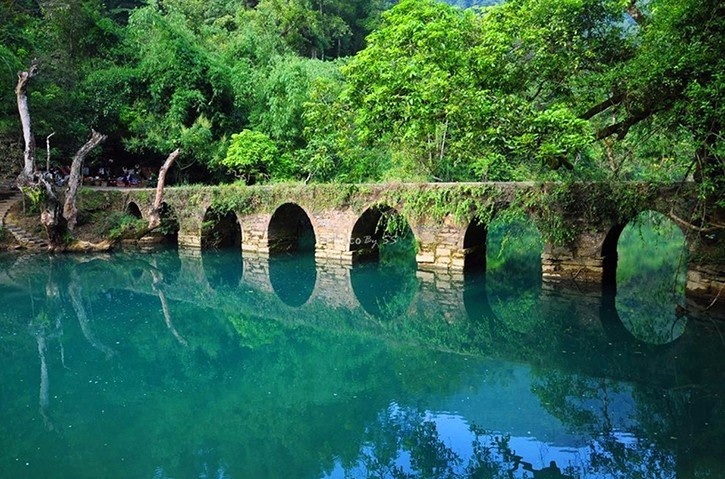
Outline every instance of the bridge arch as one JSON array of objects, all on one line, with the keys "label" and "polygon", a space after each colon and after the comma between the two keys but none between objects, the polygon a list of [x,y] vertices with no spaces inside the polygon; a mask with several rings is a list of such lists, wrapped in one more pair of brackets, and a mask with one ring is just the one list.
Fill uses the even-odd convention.
[{"label": "bridge arch", "polygon": [[242,239],[242,231],[240,223],[236,214],[232,211],[223,212],[210,206],[206,211],[202,220],[201,235],[201,243],[202,249],[215,249],[232,248],[241,249]]},{"label": "bridge arch", "polygon": [[469,223],[466,229],[463,237],[464,269],[465,272],[476,271],[485,271],[486,265],[486,253],[487,235],[488,229],[486,224],[482,221],[474,217]]},{"label": "bridge arch", "polygon": [[133,201],[129,201],[126,205],[125,210],[126,214],[128,214],[138,219],[142,219],[143,215],[141,210],[137,203]]},{"label": "bridge arch", "polygon": [[270,255],[288,252],[314,252],[316,244],[316,236],[312,218],[301,206],[295,203],[284,203],[275,210],[270,219],[267,228],[267,241]]},{"label": "bridge arch", "polygon": [[380,260],[380,251],[402,242],[414,242],[417,237],[410,222],[394,208],[385,204],[374,204],[363,211],[354,224],[350,234],[349,250],[353,255],[353,263]]},{"label": "bridge arch", "polygon": [[160,208],[161,226],[157,229],[157,233],[165,237],[166,241],[173,244],[177,244],[180,228],[179,217],[176,211],[172,206],[165,202],[162,202]]},{"label": "bridge arch", "polygon": [[603,271],[603,290],[605,297],[610,298],[612,303],[608,309],[615,311],[621,325],[640,341],[655,344],[666,344],[674,341],[685,332],[687,320],[686,300],[687,272],[687,239],[682,227],[661,213],[654,210],[644,210],[628,222],[614,225],[607,234],[602,245]]}]

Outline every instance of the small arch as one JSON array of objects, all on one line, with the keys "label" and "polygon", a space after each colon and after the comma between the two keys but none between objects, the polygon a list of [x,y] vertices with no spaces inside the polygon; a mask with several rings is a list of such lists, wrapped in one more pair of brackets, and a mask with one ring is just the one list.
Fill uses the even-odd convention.
[{"label": "small arch", "polygon": [[381,204],[373,206],[364,211],[353,227],[349,243],[349,249],[353,254],[353,263],[372,261],[380,261],[381,252],[389,251],[391,256],[404,256],[415,252],[415,237],[410,226],[403,216],[390,206]]},{"label": "small arch", "polygon": [[235,248],[241,250],[242,234],[242,230],[236,215],[232,210],[225,213],[210,207],[205,214],[202,222],[201,239],[201,245],[203,250],[213,249]]},{"label": "small arch", "polygon": [[138,219],[142,219],[143,216],[138,204],[132,201],[127,204],[125,210],[126,214],[130,215]]},{"label": "small arch", "polygon": [[464,272],[475,271],[485,271],[486,267],[486,251],[487,229],[487,225],[477,218],[473,218],[466,230],[464,237],[463,247],[464,251]]},{"label": "small arch", "polygon": [[178,244],[178,233],[180,228],[178,216],[173,208],[165,202],[162,202],[160,206],[160,211],[161,225],[157,228],[156,233],[162,235],[167,243]]},{"label": "small arch", "polygon": [[651,344],[666,344],[674,341],[685,332],[687,317],[685,302],[687,247],[685,235],[678,225],[661,213],[646,209],[624,225],[616,225],[608,232],[602,247],[605,268],[603,288],[606,297],[614,298],[614,307],[620,321],[629,332],[640,341]]},{"label": "small arch", "polygon": [[316,243],[316,238],[313,226],[310,218],[303,208],[296,204],[292,203],[286,203],[277,208],[270,220],[268,227],[268,241],[269,251],[271,255],[289,252],[300,252],[305,253],[314,252]]}]

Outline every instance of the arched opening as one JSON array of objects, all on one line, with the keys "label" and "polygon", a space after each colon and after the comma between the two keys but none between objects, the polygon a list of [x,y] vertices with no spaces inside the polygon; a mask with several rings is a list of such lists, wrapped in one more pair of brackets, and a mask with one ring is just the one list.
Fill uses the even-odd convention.
[{"label": "arched opening", "polygon": [[543,240],[540,233],[532,221],[525,217],[515,218],[499,218],[494,219],[488,226],[486,239],[485,284],[488,304],[498,321],[508,329],[527,334],[535,332],[537,328],[547,327],[541,313],[541,287],[542,283],[541,256],[543,249]]},{"label": "arched opening", "polygon": [[129,202],[126,207],[126,213],[138,219],[142,219],[142,214],[140,209],[138,205],[134,202]]},{"label": "arched opening", "polygon": [[232,210],[224,213],[212,208],[210,208],[206,213],[202,222],[201,239],[202,250],[233,248],[240,251],[242,236],[241,229],[236,215]]},{"label": "arched opening", "polygon": [[350,250],[353,254],[353,263],[376,261],[410,261],[415,262],[415,238],[410,227],[405,218],[392,208],[386,205],[376,205],[366,210],[357,221],[353,228],[350,240]]},{"label": "arched opening", "polygon": [[316,238],[310,218],[300,206],[292,203],[287,203],[280,206],[273,215],[268,226],[268,240],[270,256],[269,267],[270,281],[275,292],[282,302],[293,307],[299,307],[306,303],[311,296],[315,286],[317,275],[314,253],[315,253]]},{"label": "arched opening", "polygon": [[463,246],[464,250],[464,271],[468,272],[471,271],[473,272],[478,271],[483,272],[486,268],[486,243],[487,229],[486,225],[477,218],[474,218],[470,223],[465,233]]},{"label": "arched opening", "polygon": [[604,293],[610,301],[613,296],[617,315],[626,329],[637,339],[648,344],[664,344],[674,341],[684,333],[687,322],[685,303],[687,248],[684,234],[676,224],[661,213],[645,210],[625,225],[614,226],[603,243],[602,254],[605,259],[604,284]]},{"label": "arched opening", "polygon": [[286,203],[277,208],[270,221],[268,228],[268,239],[269,251],[271,255],[288,252],[296,252],[305,253],[314,252],[316,241],[314,230],[310,219],[304,210],[298,205],[291,203]]},{"label": "arched opening", "polygon": [[354,268],[351,272],[351,284],[359,303],[368,314],[383,319],[392,319],[400,316],[409,308],[418,285],[416,274],[417,266],[415,258],[416,249],[414,235],[405,218],[387,205],[377,205],[363,212],[353,228],[350,243],[350,249],[353,253]]},{"label": "arched opening", "polygon": [[179,223],[177,213],[165,202],[161,203],[160,210],[161,225],[155,230],[155,234],[158,234],[164,237],[164,241],[170,244],[177,245],[178,241]]}]

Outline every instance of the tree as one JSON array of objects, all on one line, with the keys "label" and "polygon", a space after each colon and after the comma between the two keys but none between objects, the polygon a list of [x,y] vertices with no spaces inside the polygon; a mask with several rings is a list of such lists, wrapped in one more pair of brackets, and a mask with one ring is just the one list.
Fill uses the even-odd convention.
[{"label": "tree", "polygon": [[[90,151],[107,138],[96,131],[92,131],[92,136],[84,146],[79,149],[73,159],[68,190],[65,194],[65,204],[61,213],[61,201],[60,196],[48,178],[37,170],[35,159],[35,142],[31,124],[31,119],[27,96],[27,91],[30,80],[36,76],[38,71],[38,65],[34,60],[28,70],[19,72],[16,88],[17,104],[25,142],[24,165],[23,169],[16,180],[16,184],[24,193],[32,195],[37,201],[42,203],[41,222],[45,228],[52,250],[60,250],[66,247],[66,233],[73,230],[76,222],[76,199],[81,177],[80,173],[83,161]],[[107,244],[100,247],[106,250]]]},{"label": "tree", "polygon": [[103,104],[110,91],[116,92],[116,97],[110,100],[117,108],[103,108],[99,121],[117,122],[130,133],[124,139],[125,147],[134,152],[155,155],[160,155],[180,147],[184,153],[185,169],[195,162],[205,166],[221,155],[220,141],[233,116],[233,98],[230,81],[230,71],[217,55],[206,49],[193,32],[189,30],[183,17],[175,11],[165,15],[157,5],[137,9],[131,14],[127,31],[128,50],[133,55],[123,64],[101,69],[89,79],[95,104]]},{"label": "tree", "polygon": [[[541,105],[528,99],[528,83],[515,83],[505,68],[511,45],[490,22],[491,15],[482,16],[431,0],[419,1],[404,0],[384,15],[381,27],[368,38],[368,47],[353,58],[343,69],[347,84],[344,94],[356,112],[356,122],[364,139],[386,142],[391,145],[398,162],[408,162],[407,174],[442,180],[501,179],[525,179],[545,167],[568,165],[591,139],[586,123],[560,101]],[[538,164],[531,163],[531,158],[539,159]]]},{"label": "tree", "polygon": [[264,133],[248,130],[244,130],[240,133],[232,135],[232,139],[225,158],[220,163],[232,171],[239,177],[251,184],[270,176],[275,169],[279,169],[280,160],[277,148],[273,141]]}]

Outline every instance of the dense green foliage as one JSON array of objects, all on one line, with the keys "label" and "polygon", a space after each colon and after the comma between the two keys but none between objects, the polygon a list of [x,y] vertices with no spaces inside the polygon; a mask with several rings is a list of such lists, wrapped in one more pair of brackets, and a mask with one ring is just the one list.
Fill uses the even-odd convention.
[{"label": "dense green foliage", "polygon": [[[170,0],[130,1],[75,0],[64,2],[18,0],[3,3],[0,12],[0,75],[5,85],[13,85],[16,73],[37,57],[42,68],[30,87],[30,104],[38,143],[55,130],[53,158],[64,164],[91,126],[111,136],[99,157],[116,159],[116,166],[139,163],[155,169],[174,147],[182,147],[181,169],[175,169],[176,181],[230,181],[240,174],[253,181],[293,180],[358,182],[390,179],[438,181],[557,179],[627,179],[678,180],[692,175],[703,183],[703,194],[716,197],[723,186],[722,143],[725,17],[723,5],[715,0],[653,0],[646,2],[615,0],[511,0],[500,3],[423,0],[326,0],[192,1]],[[0,155],[5,166],[17,166],[22,144],[13,91],[7,86],[0,93]],[[240,171],[239,133],[246,130],[264,136],[276,158]]]}]

